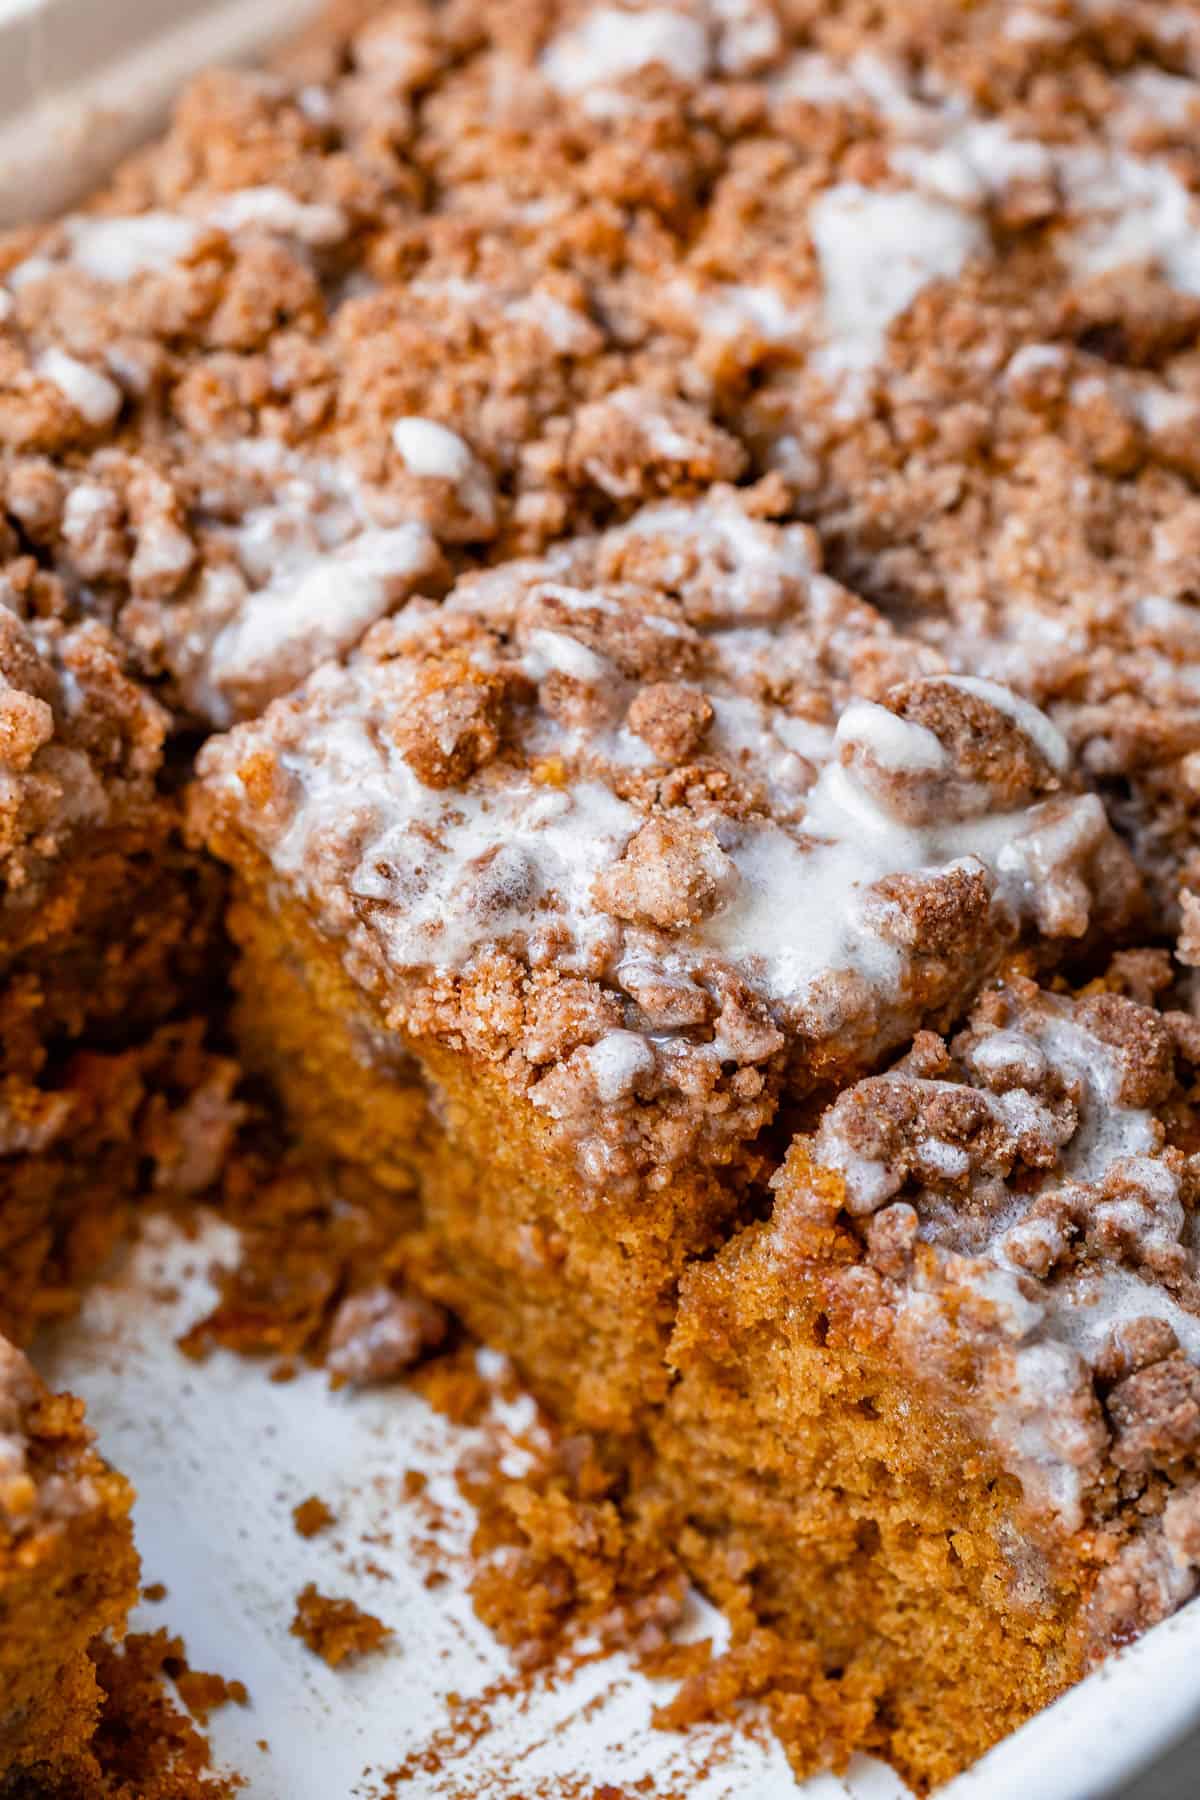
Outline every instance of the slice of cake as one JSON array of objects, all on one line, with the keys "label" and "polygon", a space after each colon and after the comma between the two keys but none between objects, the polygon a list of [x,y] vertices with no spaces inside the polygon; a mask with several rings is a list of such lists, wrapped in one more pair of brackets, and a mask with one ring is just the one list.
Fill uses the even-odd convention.
[{"label": "slice of cake", "polygon": [[[656,1432],[659,1475],[689,1523],[680,1539],[697,1575],[723,1596],[743,1638],[762,1626],[819,1646],[825,1667],[868,1708],[864,1741],[883,1752],[921,1792],[952,1774],[1102,1658],[1189,1599],[1200,1582],[1200,1286],[1193,1222],[1198,1198],[1197,1031],[1191,1015],[1158,1011],[1120,991],[1123,976],[1145,995],[1169,976],[1164,955],[1146,953],[1073,998],[1020,978],[985,990],[965,1027],[949,1040],[924,1031],[894,1068],[848,1088],[792,1146],[776,1178],[773,1213],[685,1277],[670,1356],[679,1378]],[[812,1755],[812,1736],[793,1742],[798,1767]]]},{"label": "slice of cake", "polygon": [[463,582],[440,609],[418,604],[372,632],[357,654],[200,753],[195,824],[237,874],[229,926],[242,951],[237,980],[244,1052],[274,1079],[307,1146],[332,1152],[380,1187],[420,1186],[426,1241],[415,1273],[489,1342],[512,1352],[535,1387],[569,1417],[621,1429],[666,1388],[661,1348],[680,1271],[758,1204],[779,1109],[871,1067],[924,1023],[953,1020],[971,992],[1023,943],[1051,960],[1128,918],[1137,883],[1095,797],[1078,791],[1061,738],[1040,714],[999,687],[931,673],[932,661],[816,568],[810,533],[755,516],[755,497],[720,491],[700,506],[656,509],[606,536],[565,546],[549,565],[515,564]]},{"label": "slice of cake", "polygon": [[0,1792],[20,1770],[69,1771],[75,1756],[84,1755],[98,1716],[100,1697],[87,1647],[101,1632],[120,1631],[137,1594],[138,1566],[130,1525],[131,1488],[96,1455],[79,1400],[50,1394],[18,1351],[0,1338]]},{"label": "slice of cake", "polygon": [[174,800],[163,789],[163,710],[126,673],[117,645],[99,622],[67,622],[56,584],[18,557],[0,575],[0,1326],[24,1339],[39,1320],[61,1312],[77,1279],[95,1269],[149,1164],[161,1184],[200,1190],[212,1179],[230,1125],[231,1066],[204,1059],[198,1029],[171,1020],[220,976],[213,958],[218,879],[181,845]]}]

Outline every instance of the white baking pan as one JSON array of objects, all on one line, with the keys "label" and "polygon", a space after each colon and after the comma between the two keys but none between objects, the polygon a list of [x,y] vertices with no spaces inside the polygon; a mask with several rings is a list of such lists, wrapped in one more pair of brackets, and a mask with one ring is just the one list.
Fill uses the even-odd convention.
[{"label": "white baking pan", "polygon": [[[861,1761],[843,1783],[826,1777],[797,1790],[777,1749],[702,1728],[676,1739],[650,1729],[651,1685],[614,1657],[536,1695],[497,1696],[486,1705],[493,1727],[477,1739],[447,1730],[447,1695],[478,1696],[511,1670],[472,1612],[464,1586],[469,1525],[454,1488],[453,1467],[469,1440],[404,1391],[332,1396],[318,1374],[273,1386],[261,1369],[222,1355],[196,1367],[175,1352],[173,1336],[204,1309],[208,1258],[233,1252],[231,1236],[215,1225],[204,1244],[184,1244],[158,1231],[91,1295],[81,1319],[44,1348],[47,1374],[85,1396],[105,1449],[138,1485],[137,1528],[148,1580],[167,1584],[166,1605],[143,1608],[140,1622],[183,1632],[193,1663],[246,1681],[252,1705],[218,1712],[211,1727],[219,1756],[249,1777],[248,1800],[370,1800],[387,1772],[425,1746],[429,1763],[398,1791],[416,1800],[537,1799],[587,1791],[580,1778],[621,1786],[650,1774],[659,1793],[685,1791],[696,1800],[900,1799],[904,1791],[889,1770]],[[8,222],[70,203],[118,155],[154,127],[180,83],[206,63],[245,57],[303,19],[304,0],[0,0],[0,218]],[[1200,1604],[1154,1631],[998,1748],[947,1791],[957,1800],[1099,1800],[1116,1793],[1200,1723]],[[354,1671],[331,1672],[287,1633],[296,1592],[311,1580],[326,1592],[351,1595],[395,1628],[391,1648]],[[431,1592],[415,1542],[420,1520],[398,1498],[404,1470],[422,1468],[447,1511],[451,1580]],[[1137,1793],[1168,1800],[1200,1795],[1200,1740],[1193,1760],[1185,1753]],[[307,1543],[292,1530],[290,1507],[315,1492],[336,1509],[339,1525]],[[162,1300],[164,1272],[180,1284],[177,1300]],[[720,1628],[697,1602],[697,1632]]]}]

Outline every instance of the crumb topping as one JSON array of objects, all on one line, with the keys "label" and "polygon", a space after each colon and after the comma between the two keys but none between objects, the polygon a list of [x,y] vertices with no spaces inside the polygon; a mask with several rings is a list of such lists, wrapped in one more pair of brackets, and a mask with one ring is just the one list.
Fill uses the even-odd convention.
[{"label": "crumb topping", "polygon": [[[837,573],[960,672],[1010,686],[1052,713],[1174,919],[1182,892],[1200,891],[1195,825],[1200,719],[1192,673],[1196,378],[1191,347],[1200,318],[1195,128],[1200,50],[1190,19],[1154,7],[1032,6],[924,4],[785,9],[766,0],[630,6],[555,0],[521,19],[506,8],[386,6],[345,18],[268,71],[208,74],[188,91],[162,144],[130,161],[87,212],[0,240],[0,473],[11,528],[82,609],[114,624],[174,708],[221,727],[256,712],[417,592],[437,598],[463,568],[532,553],[645,508],[775,470],[790,511],[820,523]],[[253,545],[236,528],[247,507],[259,513]]]},{"label": "crumb topping", "polygon": [[[1026,703],[988,683],[938,675],[934,661],[816,568],[810,534],[757,517],[731,489],[691,507],[652,508],[607,535],[569,542],[550,558],[465,578],[438,610],[419,602],[374,630],[346,665],[323,667],[298,694],[200,754],[200,822],[228,815],[343,948],[349,968],[382,993],[394,1024],[460,1041],[496,1062],[567,1135],[602,1136],[662,1093],[694,1094],[696,1082],[732,1082],[795,1057],[809,1074],[864,1066],[979,980],[1022,935],[1074,941],[1129,908],[1134,880],[1095,797],[1077,789],[1059,733]],[[584,1021],[574,1006],[549,1030],[546,996],[557,982],[589,998]],[[539,1020],[532,1044],[526,1014],[535,995]]]}]

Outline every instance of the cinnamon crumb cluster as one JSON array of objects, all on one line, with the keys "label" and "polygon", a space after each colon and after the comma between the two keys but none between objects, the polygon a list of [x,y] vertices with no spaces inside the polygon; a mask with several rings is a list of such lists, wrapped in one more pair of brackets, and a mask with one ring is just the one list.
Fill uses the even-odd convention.
[{"label": "cinnamon crumb cluster", "polygon": [[827,1279],[831,1315],[853,1340],[871,1341],[960,1403],[1021,1482],[1025,1500],[1051,1534],[1098,1529],[1103,1566],[1089,1605],[1089,1626],[1098,1654],[1173,1611],[1200,1583],[1200,1375],[1200,1274],[1194,1230],[1200,1183],[1195,1105],[1200,1044],[1192,1014],[1154,1004],[1171,979],[1168,958],[1144,953],[1074,999],[1020,980],[985,992],[962,1031],[946,1040],[926,1030],[890,1071],[850,1087],[827,1109],[812,1137],[796,1140],[774,1184],[779,1195],[770,1232],[781,1256],[812,1251],[838,1259],[856,1239],[859,1248]]}]

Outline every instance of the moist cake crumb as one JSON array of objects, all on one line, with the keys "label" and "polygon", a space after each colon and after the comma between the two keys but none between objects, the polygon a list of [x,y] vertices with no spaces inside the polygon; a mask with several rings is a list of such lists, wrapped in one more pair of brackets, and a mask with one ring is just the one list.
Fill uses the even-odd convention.
[{"label": "moist cake crumb", "polygon": [[306,1539],[318,1535],[335,1522],[336,1514],[319,1496],[312,1495],[295,1506],[292,1511],[293,1524],[297,1534]]},{"label": "moist cake crumb", "polygon": [[178,1666],[173,1654],[165,1660],[164,1667],[189,1712],[202,1726],[206,1726],[211,1713],[227,1704],[247,1705],[249,1701],[248,1689],[241,1680],[230,1680],[216,1674],[193,1670],[185,1666]]},{"label": "moist cake crumb", "polygon": [[392,1636],[391,1628],[347,1598],[325,1596],[310,1582],[297,1597],[295,1614],[289,1631],[333,1668],[348,1660],[370,1654],[382,1648]]}]

